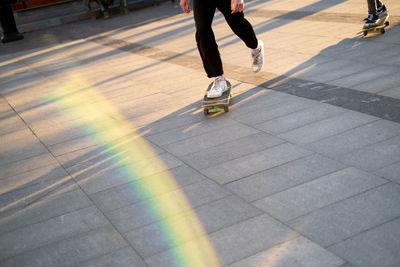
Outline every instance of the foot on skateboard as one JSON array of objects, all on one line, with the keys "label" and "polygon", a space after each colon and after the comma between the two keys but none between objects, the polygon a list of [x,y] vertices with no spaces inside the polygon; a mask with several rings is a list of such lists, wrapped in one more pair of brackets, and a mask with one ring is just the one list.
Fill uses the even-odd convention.
[{"label": "foot on skateboard", "polygon": [[228,89],[221,96],[217,98],[209,98],[207,97],[207,93],[211,88],[213,84],[213,83],[210,84],[207,89],[203,98],[202,103],[203,110],[205,115],[207,115],[211,113],[217,113],[222,111],[229,112],[229,105],[231,97],[231,83],[228,81],[226,81]]}]

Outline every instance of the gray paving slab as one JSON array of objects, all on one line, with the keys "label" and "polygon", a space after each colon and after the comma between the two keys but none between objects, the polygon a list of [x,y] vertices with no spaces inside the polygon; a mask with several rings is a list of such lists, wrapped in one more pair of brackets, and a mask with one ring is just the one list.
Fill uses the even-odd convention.
[{"label": "gray paving slab", "polygon": [[[379,69],[373,68],[366,68],[369,66],[365,66],[364,69],[360,69],[358,72],[354,72],[349,75],[330,81],[328,82],[331,84],[348,88],[353,88],[353,86],[357,85],[366,81],[380,79],[381,77],[391,73],[395,73],[398,72],[398,67],[388,67],[382,66],[381,65]],[[360,65],[366,65],[362,63],[361,63]]]},{"label": "gray paving slab", "polygon": [[22,160],[48,152],[47,150],[33,134],[28,129],[24,129],[17,132],[15,132],[4,135],[1,136],[0,143],[1,148],[0,155],[0,166]]},{"label": "gray paving slab", "polygon": [[1,249],[0,256],[0,261],[21,254],[26,251],[38,248],[46,244],[62,240],[77,234],[86,232],[105,225],[107,224],[107,220],[99,211],[96,207],[90,207],[67,214],[39,223],[30,225],[16,231],[8,232],[1,235],[0,244]]},{"label": "gray paving slab", "polygon": [[62,168],[55,164],[44,167],[36,168],[36,169],[7,177],[0,180],[1,185],[0,196],[0,222],[1,226],[0,231],[1,233],[12,230],[25,225],[34,223],[81,208],[89,206],[90,202],[72,179]]},{"label": "gray paving slab", "polygon": [[358,194],[388,182],[387,181],[353,168],[346,168],[314,180],[259,200],[253,204],[280,220],[286,222],[324,207],[336,202]]},{"label": "gray paving slab", "polygon": [[186,155],[183,157],[184,162],[197,169],[200,170],[214,166],[230,160],[231,160],[263,150],[267,148],[275,146],[280,144],[284,142],[283,140],[269,134],[260,132],[254,134],[243,137],[217,146]]},{"label": "gray paving slab", "polygon": [[264,198],[271,195],[310,181],[345,168],[345,165],[317,154],[314,154],[309,156],[257,173],[225,185],[226,188],[248,201],[253,201]]},{"label": "gray paving slab", "polygon": [[[261,109],[270,111],[271,109],[275,109],[279,104],[286,105],[293,100],[292,96],[275,91],[268,91],[261,87],[256,87],[252,88],[250,87],[247,91],[241,92],[237,95],[232,98],[233,105],[235,106],[235,115],[232,117],[249,116],[249,114],[254,114],[254,110],[258,110]],[[247,104],[251,102],[251,105]]]},{"label": "gray paving slab", "polygon": [[42,222],[54,217],[60,216],[91,206],[92,204],[85,194],[79,189],[72,188],[71,190],[65,192],[49,193],[49,195],[33,203],[29,203],[23,207],[18,207],[18,209],[13,209],[2,211],[0,222],[1,226],[0,229],[0,233],[6,233],[33,224]]},{"label": "gray paving slab", "polygon": [[137,254],[133,249],[129,247],[125,247],[117,250],[105,255],[80,263],[74,266],[87,267],[103,267],[112,266],[129,267],[133,266],[138,267],[146,267],[144,262]]},{"label": "gray paving slab", "polygon": [[[253,217],[260,215],[261,211],[237,197],[231,195],[219,200],[206,204],[195,209],[194,211],[201,224],[205,231],[209,234]],[[149,225],[134,231],[126,233],[125,236],[135,249],[145,258],[173,248],[191,240],[201,236],[202,233],[194,233],[184,236],[179,240],[183,243],[172,242],[166,236],[162,227],[165,223],[179,225],[184,221],[190,220],[192,219],[190,214],[182,214],[169,219],[168,222],[161,222]]]},{"label": "gray paving slab", "polygon": [[[390,94],[384,92],[390,91],[390,89],[393,89],[393,92],[400,91],[398,90],[398,86],[400,83],[400,78],[397,73],[390,73],[388,74],[386,73],[379,78],[379,79],[364,81],[365,82],[360,82],[354,85],[353,88],[361,91],[374,93],[378,93],[381,95],[385,95],[391,97],[391,96]],[[392,97],[399,99],[398,93],[393,95]]]},{"label": "gray paving slab", "polygon": [[[260,251],[274,246],[285,241],[295,238],[298,234],[279,222],[266,215],[262,215],[256,217],[220,230],[210,235],[210,240],[222,265],[226,265],[250,256]],[[175,260],[172,255],[186,249],[180,247],[150,257],[146,259],[146,263],[150,266],[164,266],[172,264]],[[190,248],[190,242],[183,245]],[[191,241],[195,243],[199,241]]]},{"label": "gray paving slab", "polygon": [[1,266],[36,266],[40,267],[51,266],[68,266],[76,264],[89,259],[95,258],[127,246],[125,240],[109,225],[105,225],[104,227],[98,228],[88,232],[77,235],[67,239],[61,240],[22,254],[17,255],[14,257],[1,262]]},{"label": "gray paving slab", "polygon": [[[355,43],[356,47],[347,52],[340,55],[343,58],[355,60],[365,62],[371,62],[369,63],[377,62],[377,58],[378,60],[380,56],[373,52],[377,49],[382,49],[381,59],[382,58],[392,57],[395,56],[394,46],[392,44],[388,43],[369,42],[365,40],[356,40]],[[374,76],[373,72],[369,73]]]},{"label": "gray paving slab", "polygon": [[182,140],[201,135],[205,135],[216,130],[220,130],[231,125],[235,124],[235,121],[227,119],[217,118],[214,120],[208,120],[202,121],[197,124],[190,127],[186,127],[176,128],[172,130],[153,135],[146,136],[147,139],[156,144],[160,146],[168,145],[169,144],[178,142]]},{"label": "gray paving slab", "polygon": [[397,99],[400,99],[400,89],[399,91],[398,87],[394,87],[394,88],[382,91],[380,91],[380,93],[381,95]]},{"label": "gray paving slab", "polygon": [[180,127],[186,126],[189,127],[195,123],[197,123],[203,120],[203,114],[195,113],[197,114],[187,114],[184,109],[183,114],[178,113],[180,112],[173,113],[157,121],[151,123],[147,123],[140,128],[138,132],[145,132],[150,135],[151,134],[156,134],[161,132],[166,131]]},{"label": "gray paving slab", "polygon": [[45,196],[50,192],[59,191],[67,189],[74,186],[75,184],[71,177],[67,174],[65,170],[57,165],[53,165],[36,169],[22,174],[12,176],[1,180],[2,186],[0,190],[0,206],[5,207],[10,205],[15,206],[16,203],[20,202],[33,203]]},{"label": "gray paving slab", "polygon": [[[189,185],[178,190],[159,196],[154,196],[153,198],[128,206],[115,210],[106,213],[114,225],[120,232],[124,233],[164,219],[165,216],[170,217],[185,212],[189,208],[195,208],[199,206],[222,198],[230,194],[229,192],[213,182],[205,180],[205,181]],[[176,203],[175,210],[163,211],[166,200],[169,203]],[[177,203],[177,201],[182,201],[180,197],[183,193],[191,206],[182,205],[185,203]]]},{"label": "gray paving slab", "polygon": [[285,103],[284,102],[262,108],[258,109],[258,113],[253,111],[242,115],[239,115],[236,119],[241,122],[248,125],[254,125],[286,115],[292,113],[293,113],[313,106],[317,104],[307,100],[302,99],[298,98],[296,99],[291,99]]},{"label": "gray paving slab", "polygon": [[[94,202],[102,211],[108,211],[117,209],[140,202],[152,197],[159,196],[192,184],[204,181],[206,178],[198,172],[194,170],[186,165],[182,165],[175,168],[165,171],[131,182],[119,185],[90,195],[90,197]],[[139,194],[140,190],[145,184],[152,185],[157,185],[157,183],[166,185],[164,187],[156,188],[157,187],[151,188],[152,195]],[[172,177],[168,181],[166,177]]]},{"label": "gray paving slab", "polygon": [[17,131],[26,128],[25,124],[17,114],[16,115],[14,111],[8,110],[10,111],[1,111],[0,114],[0,136]]},{"label": "gray paving slab", "polygon": [[371,122],[378,119],[375,117],[356,112],[349,111],[345,113],[310,124],[304,126],[285,133],[279,135],[279,137],[292,141],[299,144],[305,144],[317,141],[324,138],[331,136],[336,135],[340,133],[351,129]]},{"label": "gray paving slab", "polygon": [[[353,67],[357,66],[359,71],[361,67],[362,70],[368,68],[360,65],[362,64],[357,64],[349,60],[340,59],[337,59],[326,62],[323,62],[301,74],[299,77],[305,79],[313,81],[321,82],[325,82],[329,81],[333,79],[333,77],[339,78],[348,75],[348,71],[352,69]],[[342,71],[343,67],[347,71]],[[323,56],[324,51],[321,51]],[[331,75],[332,72],[334,76]]]},{"label": "gray paving slab", "polygon": [[283,143],[283,144],[254,153],[237,159],[231,160],[215,166],[200,171],[208,177],[221,184],[229,183],[250,175],[278,166],[311,154],[312,152],[288,143]]},{"label": "gray paving slab", "polygon": [[362,169],[368,171],[372,171],[377,170],[390,165],[400,160],[400,136],[396,136],[387,140],[371,145],[350,153],[342,156],[338,157],[338,160],[345,163]]},{"label": "gray paving slab", "polygon": [[[358,62],[354,62],[346,59],[347,63],[340,67],[335,66],[335,68],[327,71],[324,74],[320,72],[319,66],[316,66],[316,68],[319,72],[318,76],[313,73],[308,74],[307,79],[319,82],[332,84],[345,87],[350,87],[351,81],[349,84],[347,77],[353,77],[360,73],[364,73],[368,72],[369,68],[365,63]],[[358,81],[362,81],[361,77]],[[363,76],[364,79],[367,76]],[[331,63],[333,62],[328,62]],[[304,75],[303,76],[304,79]]]},{"label": "gray paving slab", "polygon": [[335,267],[339,266],[342,267],[343,260],[332,253],[313,242],[301,236],[298,237],[263,251],[228,266],[231,267],[240,267],[263,266],[275,266],[279,267],[288,266],[307,266],[312,267],[327,266]]},{"label": "gray paving slab", "polygon": [[16,175],[33,170],[39,168],[57,164],[57,162],[53,156],[49,153],[45,153],[37,156],[35,156],[25,159],[16,161],[5,165],[1,165],[0,170],[0,179],[3,179],[12,176]]},{"label": "gray paving slab", "polygon": [[[34,123],[30,125],[31,128],[45,145],[48,146],[59,144],[84,137],[90,135],[86,128],[80,127],[77,123],[79,122],[69,121],[70,122],[54,125],[41,122],[42,123]],[[98,126],[101,127],[101,125]]]},{"label": "gray paving slab", "polygon": [[389,222],[350,238],[344,241],[329,247],[328,249],[354,266],[397,266],[400,261],[400,256],[398,252],[400,249],[400,218],[398,218]]},{"label": "gray paving slab", "polygon": [[[93,160],[104,161],[108,159],[113,158],[116,154],[121,155],[121,157],[125,157],[130,158],[130,154],[132,153],[133,146],[127,147],[124,143],[118,144],[118,143],[111,147],[103,146],[96,145],[81,149],[57,156],[57,161],[61,164],[67,169],[73,166],[81,164],[86,163]],[[148,149],[156,154],[161,154],[166,151],[157,146],[151,143],[147,143]],[[144,159],[155,156],[153,153],[147,153],[142,155],[143,160]]]},{"label": "gray paving slab", "polygon": [[379,176],[384,177],[382,178],[388,179],[399,184],[400,184],[400,162],[398,162],[391,165],[378,170],[375,172],[374,173]]},{"label": "gray paving slab", "polygon": [[47,147],[54,156],[58,156],[73,152],[79,150],[96,146],[100,145],[98,141],[92,136],[83,136],[85,137],[80,137],[73,139],[60,143],[49,146]]},{"label": "gray paving slab", "polygon": [[334,204],[289,222],[289,225],[311,240],[324,247],[338,243],[353,236],[387,222],[396,218],[400,215],[400,208],[398,204],[400,200],[400,187],[398,184],[390,183]]},{"label": "gray paving slab", "polygon": [[400,124],[384,120],[378,120],[373,122],[334,136],[312,143],[306,145],[307,148],[327,156],[336,157],[346,154],[364,147],[390,138],[400,134]]},{"label": "gray paving slab", "polygon": [[291,114],[284,116],[259,124],[255,126],[256,128],[271,134],[280,134],[306,125],[311,123],[331,117],[335,116],[342,113],[347,110],[341,108],[326,104],[320,104],[322,105],[317,105],[305,110],[297,111]]},{"label": "gray paving slab", "polygon": [[254,134],[258,132],[258,130],[239,123],[234,123],[232,125],[212,131],[210,131],[205,134],[193,137],[174,143],[167,145],[162,147],[174,155],[180,157],[203,150],[244,137],[250,135]]},{"label": "gray paving slab", "polygon": [[68,168],[68,171],[87,194],[92,194],[123,184],[170,169],[177,167],[183,164],[180,160],[167,153],[165,153],[155,157],[137,161],[133,161],[125,158],[113,158],[103,161],[99,161],[96,159]]}]

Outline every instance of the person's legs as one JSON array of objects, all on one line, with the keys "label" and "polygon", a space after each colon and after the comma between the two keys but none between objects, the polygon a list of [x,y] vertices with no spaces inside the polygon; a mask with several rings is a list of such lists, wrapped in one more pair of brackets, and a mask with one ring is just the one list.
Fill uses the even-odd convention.
[{"label": "person's legs", "polygon": [[264,46],[262,41],[258,41],[256,35],[252,26],[244,17],[244,12],[239,12],[232,14],[231,9],[231,0],[216,0],[217,4],[217,7],[223,14],[228,24],[231,28],[234,33],[242,40],[243,40],[247,47],[253,49],[251,54],[252,58],[252,67],[254,72],[260,71],[262,67],[264,59]]},{"label": "person's legs", "polygon": [[368,6],[368,11],[369,15],[368,16],[365,20],[366,20],[366,22],[363,27],[363,29],[367,29],[382,25],[386,22],[389,16],[386,8],[384,4],[379,0],[367,0]]},{"label": "person's legs", "polygon": [[109,0],[102,0],[100,1],[101,5],[101,10],[103,13],[104,18],[107,18],[105,19],[109,18]]},{"label": "person's legs", "polygon": [[257,38],[254,31],[252,26],[244,17],[244,13],[240,12],[232,14],[231,11],[231,0],[216,0],[217,4],[217,7],[223,14],[228,24],[232,30],[239,38],[243,40],[247,47],[253,49],[257,48],[258,43]]},{"label": "person's legs", "polygon": [[13,33],[13,32],[17,32],[17,29],[11,6],[8,4],[1,4],[0,7],[0,17],[1,25],[3,29],[4,34]]},{"label": "person's legs", "polygon": [[193,6],[194,16],[196,28],[196,39],[197,45],[203,64],[203,65],[208,77],[211,78],[223,75],[223,69],[219,51],[212,28],[212,23],[215,12],[216,6],[214,0],[193,0]]},{"label": "person's legs", "polygon": [[383,4],[380,0],[376,0],[376,4],[377,10],[383,6]]},{"label": "person's legs", "polygon": [[367,0],[368,8],[368,13],[371,14],[376,14],[377,10],[376,0]]},{"label": "person's legs", "polygon": [[15,21],[12,9],[10,4],[6,3],[4,3],[0,5],[0,20],[4,35],[1,38],[1,42],[5,43],[18,40],[23,39],[23,35],[18,32]]}]

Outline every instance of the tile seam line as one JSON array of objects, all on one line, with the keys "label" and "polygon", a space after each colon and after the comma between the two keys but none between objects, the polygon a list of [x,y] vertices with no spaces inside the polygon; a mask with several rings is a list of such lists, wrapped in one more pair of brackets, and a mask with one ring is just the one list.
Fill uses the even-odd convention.
[{"label": "tile seam line", "polygon": [[[268,198],[277,194],[284,192],[293,188],[298,187],[313,181],[320,179],[324,177],[343,170],[349,168],[348,166],[344,166],[336,170],[328,172],[329,173],[324,174],[303,182],[301,183],[296,184],[288,188],[282,189],[284,190],[277,191],[271,194],[249,201],[247,202],[253,204],[258,201],[263,199]],[[270,170],[279,167],[283,165],[281,165],[265,170],[264,171]],[[310,157],[314,155],[312,154],[308,156],[306,157]],[[301,158],[298,160],[300,160],[305,158]]]},{"label": "tile seam line", "polygon": [[[87,204],[89,205],[78,208],[74,210],[69,211],[65,213],[57,215],[55,215],[51,217],[37,221],[38,222],[31,223],[24,225],[20,226],[16,228],[6,232],[0,233],[0,237],[6,234],[15,232],[20,230],[29,226],[33,226],[51,220],[62,216],[71,214],[77,212],[81,210],[87,209],[91,207],[95,207],[95,205],[91,204]],[[69,191],[76,191],[80,189],[78,187],[77,189],[71,190]]]},{"label": "tile seam line", "polygon": [[[245,157],[255,153],[258,153],[271,148],[275,148],[275,147],[283,144],[288,143],[288,142],[278,137],[275,137],[283,142],[281,142],[265,148],[261,148],[260,150],[256,150],[253,152],[247,153],[242,155],[238,157],[233,158],[229,161],[231,161]],[[208,169],[214,167],[215,167],[228,161],[225,161],[215,165],[209,164],[205,167],[198,169]],[[182,161],[187,165],[193,169],[197,171],[198,167],[194,167],[184,160],[180,160]],[[197,152],[209,150],[207,149],[202,149],[202,150],[188,154],[187,154],[183,157],[186,157],[190,155],[198,154],[199,153]],[[238,139],[249,137],[260,133],[262,132],[257,132],[259,133],[254,133],[240,138]],[[233,142],[236,140],[233,140],[226,142],[219,145],[217,146],[222,146],[229,143]],[[220,184],[207,176],[207,178],[211,179],[213,181],[222,186],[227,185],[225,184]],[[206,176],[206,175],[200,172],[202,176]],[[248,176],[250,176],[249,175],[242,177],[244,178]]]},{"label": "tile seam line", "polygon": [[[36,166],[25,171],[15,173],[15,174],[5,176],[0,178],[0,182],[3,180],[16,176],[22,175],[32,171],[36,171],[36,170],[52,166],[53,165],[60,165],[56,162],[54,162],[43,166],[36,167]],[[48,152],[46,152],[26,158],[17,160],[12,162],[7,163],[2,165],[0,165],[0,169],[1,168],[10,164],[13,164],[22,161],[37,157],[39,156],[48,155]]]},{"label": "tile seam line", "polygon": [[386,224],[390,223],[399,219],[400,219],[400,216],[393,218],[384,222],[382,222],[371,227],[372,228],[365,229],[362,231],[346,238],[342,240],[338,241],[327,246],[325,248],[329,250],[330,249],[334,246],[356,237],[361,235],[365,233],[373,230]]},{"label": "tile seam line", "polygon": [[[162,254],[169,251],[184,245],[193,241],[199,238],[208,237],[213,234],[218,232],[226,228],[232,227],[233,226],[255,218],[259,216],[262,216],[264,212],[263,213],[262,211],[257,214],[246,218],[240,221],[228,224],[219,228],[216,230],[208,232],[205,231],[205,234],[200,234],[195,236],[189,240],[183,242],[174,246],[155,253],[145,257],[147,259],[157,255]],[[152,225],[153,224],[148,224],[144,226],[128,232],[134,232],[141,229],[142,228]],[[229,195],[225,197],[217,200],[215,201],[217,201],[221,200],[225,198],[229,197]]]},{"label": "tile seam line", "polygon": [[[355,169],[357,169],[352,166],[345,166],[343,167],[338,169],[312,179],[293,186],[267,196],[256,200],[251,201],[250,203],[254,203],[260,200],[266,199],[274,196],[283,192],[284,192],[301,187],[301,186],[314,182],[319,179],[321,179],[327,176],[329,176],[337,172],[352,168]],[[386,179],[373,174],[369,174],[372,176],[377,176],[373,178],[379,178],[382,180],[387,181],[383,183],[375,186],[373,188],[392,182]],[[301,216],[297,216],[295,219],[302,216],[304,215],[299,215]],[[310,212],[306,214],[313,213],[311,212]],[[292,220],[294,219],[290,219],[289,221]],[[346,200],[348,198],[347,196]]]},{"label": "tile seam line", "polygon": [[[400,161],[400,157],[396,158],[398,159],[390,163],[386,163],[378,168],[378,169],[365,170],[358,166],[355,166],[351,164],[347,163],[341,159],[341,157],[336,159],[335,160],[347,165],[361,170],[368,173],[378,176],[378,175],[374,173],[379,170],[383,169],[399,162]],[[400,134],[397,134],[397,135],[390,137],[389,138],[375,143],[369,144],[361,148],[354,150],[347,154],[351,154],[360,151],[364,149],[367,149],[379,144],[386,142],[392,139],[399,138],[400,136]],[[381,177],[384,179],[389,181],[394,182],[389,179],[388,179]],[[343,156],[345,154],[343,154],[339,156]],[[334,158],[329,157],[329,158],[334,159]]]},{"label": "tile seam line", "polygon": [[[147,179],[152,176],[160,174],[167,171],[169,172],[172,170],[177,169],[182,167],[186,164],[185,163],[169,169],[165,169],[164,171],[157,172],[152,175],[147,176],[128,182],[116,185],[91,194],[89,195],[94,195],[100,193],[104,193],[110,190],[114,190],[118,188],[116,187],[126,186],[130,185],[132,183],[140,183],[142,179]],[[150,200],[162,195],[170,193],[175,191],[187,186],[193,185],[202,181],[195,181],[197,182],[192,182],[183,186],[179,186],[175,189],[174,189],[162,194],[155,197],[150,197],[140,201],[134,202],[119,208],[118,209],[132,205],[136,204],[134,203],[139,203],[143,201]],[[105,212],[109,212],[117,209],[106,209]]]},{"label": "tile seam line", "polygon": [[[198,151],[182,154],[184,155],[176,155],[171,151],[166,148],[166,147],[175,145],[186,141],[212,133],[220,131],[220,129],[215,128],[214,130],[210,131],[206,131],[202,133],[187,137],[183,138],[183,139],[166,144],[159,145],[160,147],[174,156],[180,159],[182,157],[186,157],[187,155],[194,154],[200,151],[207,149],[208,148],[204,148]],[[232,124],[225,125],[224,127],[226,128],[240,126],[240,124],[247,127],[258,131],[259,132],[260,131],[256,129],[247,125],[245,125],[239,122],[233,120]],[[250,133],[233,140],[229,140],[222,143],[215,145],[219,146],[233,141],[237,139],[246,137],[254,134],[256,133]],[[150,142],[150,139],[146,141]]]},{"label": "tile seam line", "polygon": [[290,223],[302,217],[305,217],[317,212],[321,210],[326,208],[348,200],[359,196],[366,193],[374,190],[392,183],[391,181],[387,181],[383,183],[367,189],[358,193],[352,195],[342,199],[340,199],[329,204],[314,210],[301,215],[290,219],[284,222],[286,222],[289,226],[290,224]]},{"label": "tile seam line", "polygon": [[[393,138],[400,136],[400,131],[394,135],[387,137],[386,138],[373,143],[369,143],[363,146],[347,152],[338,154],[333,156],[330,156],[322,154],[321,152],[315,151],[311,148],[307,148],[310,149],[310,150],[325,156],[326,157],[332,157],[332,158],[344,156],[344,155],[356,152],[370,146],[384,142],[385,142]],[[377,122],[382,119],[380,118],[378,119],[358,126],[344,131],[337,134],[328,136],[318,140],[304,144],[306,146],[311,145],[315,143],[317,143],[321,141],[325,141],[327,139],[333,138],[333,137],[342,135],[352,131],[369,125],[370,124]],[[393,163],[383,166],[383,167],[376,170],[370,171],[365,171],[363,172],[373,173],[379,170],[396,163],[397,162],[393,162]],[[336,161],[340,161],[337,158]]]},{"label": "tile seam line", "polygon": [[[249,259],[254,256],[267,250],[274,249],[272,248],[277,247],[285,243],[294,241],[295,240],[299,238],[301,238],[305,239],[319,247],[327,252],[328,252],[333,255],[337,258],[341,260],[342,260],[343,263],[337,266],[330,266],[333,267],[339,267],[347,263],[345,259],[344,259],[320,245],[316,242],[312,240],[293,229],[289,227],[292,230],[299,235],[284,241],[278,243],[274,245],[267,248],[262,249],[258,251],[251,255],[247,256],[244,257],[226,265],[226,267],[230,267],[231,265],[244,260]],[[284,226],[288,227],[287,225]]]},{"label": "tile seam line", "polygon": [[[373,116],[373,117],[377,118],[368,122],[364,123],[360,125],[359,126],[344,130],[334,134],[329,135],[313,141],[304,143],[298,143],[293,139],[289,139],[282,136],[290,132],[290,131],[277,135],[280,138],[297,146],[300,146],[311,151],[315,152],[317,151],[313,151],[311,148],[305,147],[310,144],[311,144],[331,138],[361,127],[365,127],[365,126],[380,120],[384,119],[380,118]],[[314,122],[317,123],[322,122],[325,120],[331,119],[340,116],[344,114],[339,114],[331,117],[325,118],[321,120]],[[309,126],[314,123],[313,121],[313,123],[309,123],[304,125],[304,126],[299,127],[292,130],[291,131],[296,131],[297,130],[305,126]],[[389,139],[398,136],[398,134],[388,138]],[[349,153],[354,152],[360,149],[355,149],[357,150],[353,150],[350,152],[346,152]],[[369,144],[361,148],[363,148],[372,144]],[[347,111],[350,112],[352,111]]]},{"label": "tile seam line", "polygon": [[[87,265],[82,265],[86,263],[86,264],[94,259],[98,258],[99,257],[105,256],[109,256],[118,251],[123,249],[130,248],[131,248],[129,244],[126,244],[126,246],[122,246],[122,247],[116,249],[109,252],[98,255],[92,258],[86,259],[78,262],[73,265],[76,266],[81,265],[85,266],[89,266]],[[136,254],[137,254],[135,250],[134,252]],[[143,262],[145,264],[148,266],[147,264]],[[140,255],[136,255],[139,256],[140,258]]]},{"label": "tile seam line", "polygon": [[[49,246],[53,244],[56,244],[65,241],[73,240],[74,239],[81,236],[86,236],[91,232],[93,232],[100,229],[105,228],[108,226],[114,227],[112,225],[108,223],[105,224],[82,232],[78,232],[71,235],[66,238],[62,239],[59,239],[43,243],[37,247],[23,251],[11,256],[5,258],[0,260],[0,263],[3,262],[10,260],[26,253],[33,252]],[[94,258],[108,254],[109,253],[102,253],[104,254],[97,255],[91,258],[87,259],[88,260],[94,259]],[[118,249],[129,247],[131,248],[130,243],[128,243]],[[119,234],[119,233],[115,228],[114,230]],[[122,236],[122,239],[126,242],[124,238]],[[137,253],[136,249],[134,251]],[[139,257],[141,257],[140,254]],[[77,264],[80,262],[76,263]]]},{"label": "tile seam line", "polygon": [[[166,146],[172,145],[180,142],[206,134],[213,131],[206,131],[202,133],[197,133],[194,135],[189,136],[182,139],[172,141],[167,143],[157,144],[159,146],[164,149],[163,147]],[[189,126],[193,124],[191,123],[186,125],[171,129],[163,131],[158,133],[150,134],[146,136],[146,140],[150,138],[151,137],[159,136],[164,134],[168,134],[177,130],[183,129],[183,130],[187,128]],[[240,122],[235,121],[237,120],[230,119],[232,122],[229,123],[224,126],[226,128],[234,126],[236,123],[240,124]],[[159,141],[157,140],[153,140],[152,143],[157,142]],[[202,120],[198,122],[202,122],[205,120]],[[194,153],[189,153],[192,154]],[[186,153],[185,156],[187,155]]]},{"label": "tile seam line", "polygon": [[[123,209],[126,208],[140,204],[146,203],[146,202],[154,200],[154,199],[171,193],[183,191],[180,189],[187,187],[205,182],[201,180],[200,181],[194,182],[183,186],[179,186],[176,188],[172,190],[157,196],[153,197],[145,198],[145,199],[130,203],[129,204],[112,209],[107,209],[103,211],[107,213],[112,213]],[[89,195],[92,195],[110,190],[120,186],[129,184],[129,182],[128,183],[120,184],[100,191]],[[194,170],[202,176],[206,177],[209,180],[219,186],[220,186],[218,183],[210,179],[204,175],[200,173],[195,169],[194,169],[188,165],[188,167],[189,167]],[[195,207],[197,208],[212,202],[208,202]],[[183,164],[176,167],[172,168],[173,169],[181,167],[185,165],[185,163],[183,163]],[[169,169],[157,173],[154,175],[167,171],[171,170]],[[138,227],[134,227],[133,229],[141,228],[142,226]],[[149,176],[141,178],[141,179],[145,179],[149,177]],[[134,182],[139,182],[140,179],[133,181]],[[185,212],[180,212],[176,214],[180,214]],[[151,223],[147,224],[144,225],[146,225],[153,224]],[[173,218],[176,215],[172,215]],[[157,222],[159,221],[161,220],[157,220]],[[225,195],[224,197],[221,198],[225,198]],[[216,199],[219,200],[220,198]]]},{"label": "tile seam line", "polygon": [[[262,131],[268,134],[273,135],[279,138],[283,138],[279,136],[287,133],[291,131],[296,130],[305,126],[308,126],[314,123],[317,123],[323,121],[323,120],[332,118],[338,115],[344,115],[342,114],[349,111],[346,109],[337,113],[337,114],[332,115],[328,115],[328,117],[326,117],[320,118],[314,121],[309,122],[300,126],[297,126],[284,131],[278,132],[268,132],[259,128],[262,124],[275,120],[275,119],[279,119],[283,117],[294,115],[299,112],[306,111],[309,109],[315,108],[313,107],[309,107],[302,110],[298,110],[288,114],[274,118],[255,124],[253,125]],[[321,103],[324,104],[326,103]],[[287,141],[289,140],[284,140]]]},{"label": "tile seam line", "polygon": [[[239,181],[244,178],[247,178],[253,175],[282,166],[289,163],[309,157],[316,155],[326,158],[335,162],[343,165],[343,167],[331,172],[327,175],[343,170],[347,168],[353,168],[386,181],[387,182],[382,184],[393,182],[398,184],[398,182],[389,179],[375,173],[375,172],[379,170],[397,163],[397,161],[381,168],[377,170],[369,171],[364,170],[359,167],[349,164],[331,156],[323,154],[319,152],[314,151],[302,144],[297,144],[287,140],[280,138],[286,142],[284,142],[276,145],[271,148],[284,144],[290,144],[308,151],[312,153],[309,154],[282,164],[260,171],[256,172],[257,173],[247,175],[229,182],[221,185],[223,186]],[[294,187],[296,187],[323,177],[326,175],[322,175],[313,179],[291,187],[261,198],[253,200],[248,203],[253,203],[257,201],[274,195],[288,190]],[[400,136],[399,134],[375,143],[366,145],[361,148],[352,151],[349,153],[353,153],[357,151],[376,144],[382,142],[384,142],[393,138]],[[266,149],[258,151],[259,153],[270,148],[266,148]],[[369,123],[358,126],[363,127]],[[378,121],[376,119],[370,123]],[[327,137],[328,138],[335,136],[336,135],[334,135]],[[218,166],[219,164],[214,166]]]},{"label": "tile seam line", "polygon": [[98,207],[94,201],[90,196],[81,186],[75,179],[71,174],[60,162],[57,158],[42,141],[36,134],[33,130],[26,122],[21,116],[10,104],[5,98],[1,95],[3,98],[7,103],[10,107],[18,116],[37,139],[47,151],[54,159],[59,166],[61,168],[62,168],[75,184],[82,192],[88,199],[92,205],[96,207],[96,208],[104,217],[108,223],[124,241],[127,244],[137,253],[140,258],[144,263],[144,259],[139,253],[129,242],[126,238],[116,227],[112,222],[110,218]]},{"label": "tile seam line", "polygon": [[[228,190],[228,194],[221,197],[216,198],[212,201],[209,201],[200,205],[196,206],[192,206],[192,204],[190,204],[191,208],[183,210],[173,215],[167,216],[160,219],[157,219],[151,222],[143,224],[144,225],[134,227],[129,229],[122,232],[120,233],[125,234],[130,232],[134,232],[143,228],[151,225],[156,224],[165,220],[171,219],[182,215],[189,214],[190,212],[208,205],[214,202],[219,201],[228,197],[232,196],[232,195]],[[118,211],[124,209],[122,208],[127,208],[133,206],[146,202],[146,200],[144,201],[138,202],[127,206],[112,210],[107,213],[113,213],[114,211]],[[198,218],[197,215],[196,213],[196,218]],[[215,180],[214,183],[216,183]]]}]

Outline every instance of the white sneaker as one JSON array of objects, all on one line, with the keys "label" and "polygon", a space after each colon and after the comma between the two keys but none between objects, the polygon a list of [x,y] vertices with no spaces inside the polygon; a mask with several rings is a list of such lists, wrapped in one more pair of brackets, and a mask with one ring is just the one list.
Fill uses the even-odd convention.
[{"label": "white sneaker", "polygon": [[264,46],[263,41],[259,40],[258,41],[258,45],[259,51],[254,51],[254,49],[251,53],[252,57],[252,64],[253,72],[259,72],[261,69],[263,65],[264,57]]},{"label": "white sneaker", "polygon": [[225,78],[223,77],[217,77],[214,82],[211,88],[207,93],[207,97],[210,98],[217,98],[221,96],[222,96],[223,93],[228,90],[227,84]]}]

